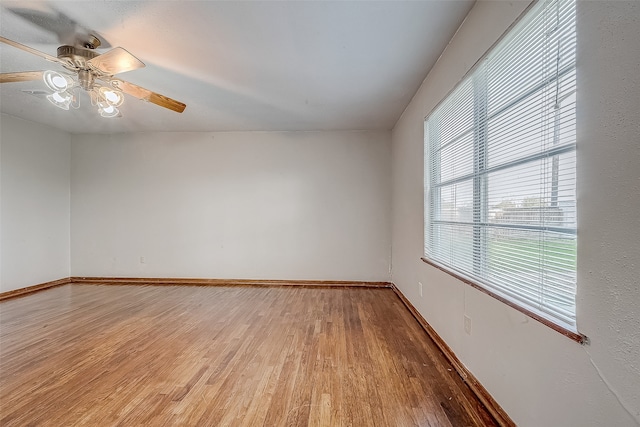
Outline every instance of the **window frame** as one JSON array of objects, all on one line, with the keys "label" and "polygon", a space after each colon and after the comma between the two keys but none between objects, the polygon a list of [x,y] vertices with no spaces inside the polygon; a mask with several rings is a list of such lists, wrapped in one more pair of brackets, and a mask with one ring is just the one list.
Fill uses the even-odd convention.
[{"label": "window frame", "polygon": [[[456,182],[472,181],[473,206],[481,206],[481,209],[473,209],[472,256],[474,274],[486,268],[487,246],[485,233],[488,213],[488,174],[496,170],[506,169],[518,163],[524,164],[545,158],[551,153],[554,158],[564,153],[576,150],[576,144],[571,147],[562,145],[553,150],[509,161],[493,167],[488,167],[487,153],[489,142],[486,137],[489,120],[543,89],[555,80],[560,80],[565,74],[576,71],[577,67],[575,63],[567,65],[550,79],[545,80],[491,113],[491,118],[487,116],[487,89],[486,72],[484,68],[485,60],[504,39],[512,35],[514,27],[536,7],[544,7],[545,0],[538,0],[530,5],[451,90],[433,109],[425,118],[424,125],[424,185],[424,251],[422,261],[446,273],[536,320],[573,340],[583,344],[589,343],[587,337],[529,309],[513,300],[489,288],[478,279],[461,272],[454,266],[430,258],[427,252],[428,240],[433,233],[433,223],[447,223],[441,219],[430,221],[431,212],[429,206],[437,209],[438,197],[433,195],[434,191]],[[434,187],[429,165],[428,128],[427,124],[432,115],[463,85],[470,80],[472,81],[474,123],[471,128],[459,134],[450,144],[470,132],[474,134],[473,141],[473,172],[440,182]],[[577,228],[559,227],[558,231],[565,233],[577,233]],[[534,230],[554,231],[547,227],[531,226]],[[484,114],[483,118],[477,118],[479,114]],[[527,227],[514,227],[522,230]]]}]

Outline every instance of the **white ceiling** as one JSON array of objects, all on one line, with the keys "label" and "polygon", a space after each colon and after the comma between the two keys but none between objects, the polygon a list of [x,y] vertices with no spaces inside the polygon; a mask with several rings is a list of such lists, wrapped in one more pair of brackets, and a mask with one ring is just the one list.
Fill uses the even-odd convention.
[{"label": "white ceiling", "polygon": [[[61,42],[56,34],[42,27],[50,26],[60,31],[73,24],[93,30],[113,47],[124,47],[144,62],[147,67],[118,75],[123,79],[186,103],[187,109],[182,115],[128,96],[121,110],[124,117],[113,119],[101,118],[86,96],[80,109],[66,111],[56,108],[44,98],[22,92],[26,90],[44,91],[48,88],[40,81],[1,84],[0,105],[2,112],[59,128],[72,133],[108,133],[154,131],[310,130],[338,130],[391,129],[426,75],[473,5],[473,0],[415,1],[116,1],[2,1],[0,20],[0,35],[55,56]],[[57,65],[8,45],[0,44],[0,68],[2,72],[63,69]],[[37,25],[11,12],[12,8],[31,9],[44,16]]]}]

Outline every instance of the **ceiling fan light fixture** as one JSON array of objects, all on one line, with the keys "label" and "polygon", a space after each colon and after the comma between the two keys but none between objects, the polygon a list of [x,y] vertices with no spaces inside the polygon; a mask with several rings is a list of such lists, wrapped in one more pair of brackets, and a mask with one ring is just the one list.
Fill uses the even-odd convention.
[{"label": "ceiling fan light fixture", "polygon": [[98,106],[99,113],[104,117],[122,117],[117,107],[123,104],[125,94],[181,114],[186,109],[186,104],[120,79],[113,77],[117,74],[145,67],[143,62],[121,47],[114,48],[104,53],[98,53],[93,50],[100,45],[100,40],[89,32],[89,40],[78,40],[72,45],[65,45],[58,47],[56,57],[1,36],[0,42],[60,65],[66,69],[62,73],[51,70],[1,73],[0,83],[4,83],[43,80],[52,93],[46,97],[50,102],[59,108],[67,110],[80,108],[80,93],[85,92],[89,95],[93,106]]},{"label": "ceiling fan light fixture", "polygon": [[118,107],[123,104],[124,98],[122,91],[117,90],[104,86],[99,88],[99,93],[102,98],[110,105],[114,107]]},{"label": "ceiling fan light fixture", "polygon": [[55,92],[52,94],[47,96],[47,99],[54,105],[61,109],[68,110],[72,100],[72,95],[66,92]]},{"label": "ceiling fan light fixture", "polygon": [[43,73],[43,79],[45,83],[52,91],[57,92],[62,92],[68,89],[74,82],[68,77],[60,73],[48,70]]},{"label": "ceiling fan light fixture", "polygon": [[118,109],[114,106],[107,103],[104,103],[100,102],[102,103],[98,103],[99,108],[99,112],[102,117],[108,118],[119,117],[120,113]]}]

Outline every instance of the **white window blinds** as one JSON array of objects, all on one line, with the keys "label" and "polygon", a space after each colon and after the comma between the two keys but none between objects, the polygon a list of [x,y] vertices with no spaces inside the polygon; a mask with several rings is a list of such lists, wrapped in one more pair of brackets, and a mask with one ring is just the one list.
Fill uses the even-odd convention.
[{"label": "white window blinds", "polygon": [[428,117],[425,124],[425,255],[427,259],[464,277],[500,296],[567,329],[575,331],[576,257],[576,41],[574,1],[557,0],[537,3]]}]

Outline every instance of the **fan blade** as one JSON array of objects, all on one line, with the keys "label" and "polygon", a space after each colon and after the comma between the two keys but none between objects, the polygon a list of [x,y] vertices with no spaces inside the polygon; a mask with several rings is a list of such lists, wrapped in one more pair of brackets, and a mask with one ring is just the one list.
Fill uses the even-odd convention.
[{"label": "fan blade", "polygon": [[145,67],[144,63],[124,49],[120,47],[117,47],[88,61],[87,63],[90,67],[107,75],[113,75]]},{"label": "fan blade", "polygon": [[[57,10],[50,5],[43,5],[38,8],[10,7],[5,8],[10,12],[18,16],[32,24],[56,35],[59,42],[64,45],[79,46],[88,47],[87,44],[93,44],[92,37],[96,35],[96,32],[80,25],[80,24],[59,10]],[[100,37],[99,44],[102,48],[111,48],[110,44]]]},{"label": "fan blade", "polygon": [[27,72],[4,73],[0,73],[0,83],[9,83],[26,81],[30,81],[41,80],[43,76],[43,71],[25,71]]},{"label": "fan blade", "polygon": [[62,64],[66,63],[58,58],[37,50],[27,46],[11,40],[0,36],[0,42],[2,42],[9,45],[25,51],[45,59],[52,62],[56,62]]},{"label": "fan blade", "polygon": [[180,102],[160,94],[153,92],[141,87],[123,80],[113,79],[111,82],[113,86],[123,91],[123,92],[139,99],[147,101],[179,113],[182,113],[186,107],[186,104]]}]

